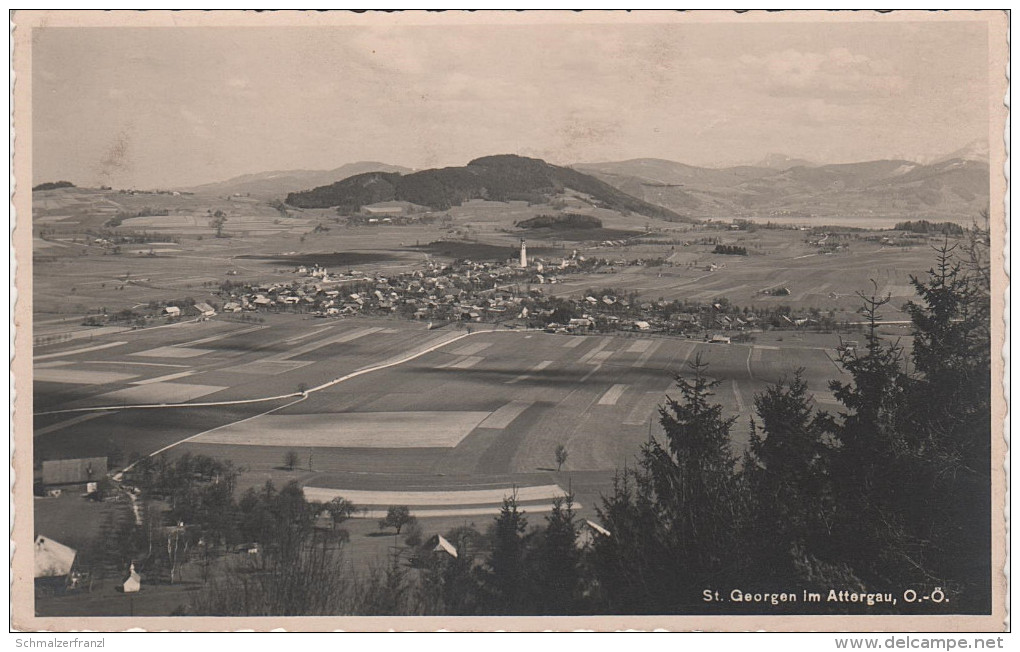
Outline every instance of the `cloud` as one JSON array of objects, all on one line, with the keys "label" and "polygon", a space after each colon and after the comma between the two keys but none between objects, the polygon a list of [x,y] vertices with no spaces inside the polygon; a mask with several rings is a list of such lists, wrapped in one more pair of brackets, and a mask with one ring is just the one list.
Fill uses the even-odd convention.
[{"label": "cloud", "polygon": [[906,87],[905,80],[894,72],[889,65],[862,54],[856,54],[847,48],[842,47],[823,52],[804,52],[789,48],[762,56],[745,55],[739,58],[741,65],[757,87],[770,95],[826,98],[859,96],[876,93],[884,95],[899,93]]}]

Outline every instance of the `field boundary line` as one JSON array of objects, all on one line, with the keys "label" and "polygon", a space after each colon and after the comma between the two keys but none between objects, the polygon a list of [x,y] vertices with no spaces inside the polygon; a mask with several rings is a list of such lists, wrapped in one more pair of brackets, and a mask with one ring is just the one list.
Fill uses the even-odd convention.
[{"label": "field boundary line", "polygon": [[226,401],[187,403],[172,403],[120,405],[95,406],[38,412],[34,412],[32,416],[44,416],[48,415],[111,410],[140,409],[158,409],[204,407],[212,407],[247,404],[277,400],[301,396],[300,391],[287,394],[249,399],[238,399]]}]

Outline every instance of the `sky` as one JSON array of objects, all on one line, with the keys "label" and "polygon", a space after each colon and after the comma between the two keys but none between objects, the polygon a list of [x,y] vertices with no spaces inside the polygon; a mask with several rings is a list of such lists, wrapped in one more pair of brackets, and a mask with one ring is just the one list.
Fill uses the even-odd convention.
[{"label": "sky", "polygon": [[240,174],[293,169],[330,169],[365,159],[420,169],[464,164],[476,157],[507,152],[537,157],[559,165],[653,157],[712,167],[754,162],[773,152],[830,164],[892,158],[930,160],[988,136],[987,25],[982,22],[778,23],[627,24],[304,27],[37,27],[32,34],[33,183],[57,180],[122,188],[173,188],[223,180]]}]

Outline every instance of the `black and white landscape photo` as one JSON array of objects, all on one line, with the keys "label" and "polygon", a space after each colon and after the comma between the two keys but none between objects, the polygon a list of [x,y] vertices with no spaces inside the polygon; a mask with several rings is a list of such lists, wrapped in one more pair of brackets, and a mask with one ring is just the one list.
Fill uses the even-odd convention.
[{"label": "black and white landscape photo", "polygon": [[617,616],[616,623],[701,623],[700,629],[790,628],[771,616],[865,616],[870,630],[905,626],[903,617],[938,616],[922,628],[980,629],[1002,624],[1004,579],[1002,358],[1005,17],[999,13],[357,13],[129,12],[15,12],[15,171],[18,187],[17,461],[19,490],[16,613],[47,628],[217,628],[199,617],[431,616],[445,628],[506,628],[458,624],[452,616]]}]

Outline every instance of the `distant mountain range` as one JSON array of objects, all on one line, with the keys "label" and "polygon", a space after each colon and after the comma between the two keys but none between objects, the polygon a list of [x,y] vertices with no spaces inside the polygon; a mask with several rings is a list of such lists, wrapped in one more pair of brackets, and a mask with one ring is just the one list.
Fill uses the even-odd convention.
[{"label": "distant mountain range", "polygon": [[317,208],[334,207],[353,212],[365,205],[383,201],[401,200],[443,211],[470,199],[500,201],[524,200],[534,203],[546,203],[567,188],[587,195],[596,206],[671,220],[683,220],[682,216],[668,207],[646,202],[578,170],[549,164],[542,160],[512,155],[496,155],[471,160],[466,166],[424,170],[408,174],[393,172],[372,172],[360,174],[302,192],[287,194],[286,203],[299,208]]},{"label": "distant mountain range", "polygon": [[[689,218],[815,216],[972,217],[989,206],[989,171],[986,146],[984,161],[979,147],[968,146],[944,159],[927,165],[905,160],[882,160],[848,164],[798,165],[780,169],[766,166],[740,166],[718,169],[697,167],[660,159],[639,159],[617,162],[574,165],[575,169],[592,175],[622,191],[648,202],[668,208]],[[770,162],[779,163],[779,157],[771,157]]]},{"label": "distant mountain range", "polygon": [[945,162],[955,159],[983,162],[988,165],[990,158],[989,145],[987,141],[973,141],[960,149],[956,150],[945,156],[935,161],[936,163]]},{"label": "distant mountain range", "polygon": [[332,170],[298,170],[276,171],[242,175],[224,181],[178,189],[203,194],[214,194],[219,196],[236,194],[247,195],[261,199],[278,199],[292,192],[329,184],[352,176],[369,172],[408,173],[414,171],[404,167],[371,161],[362,161],[344,165]]},{"label": "distant mountain range", "polygon": [[367,160],[330,170],[292,170],[250,174],[182,190],[220,195],[240,194],[268,200],[286,197],[289,204],[299,207],[341,207],[350,211],[378,201],[402,200],[442,210],[470,199],[547,201],[566,187],[587,194],[600,206],[674,220],[691,220],[713,217],[748,217],[761,218],[799,216],[971,217],[989,205],[989,150],[987,142],[977,141],[928,163],[895,159],[846,164],[822,164],[773,152],[755,164],[716,168],[694,166],[668,160],[647,158],[559,167],[540,160],[512,155],[489,156],[473,160],[465,166],[415,171],[405,167]]}]

